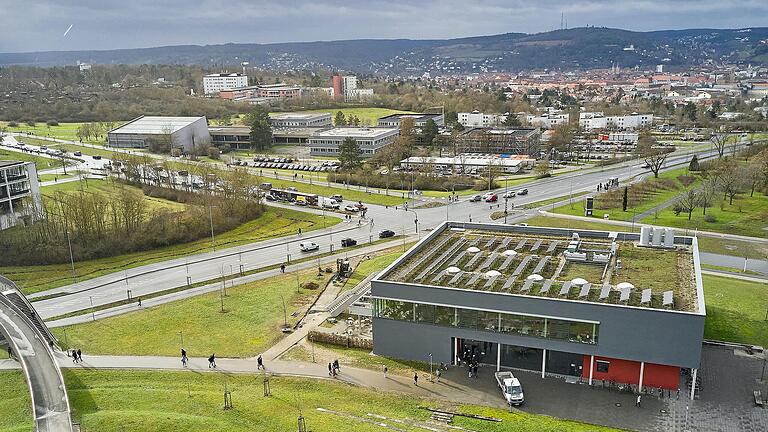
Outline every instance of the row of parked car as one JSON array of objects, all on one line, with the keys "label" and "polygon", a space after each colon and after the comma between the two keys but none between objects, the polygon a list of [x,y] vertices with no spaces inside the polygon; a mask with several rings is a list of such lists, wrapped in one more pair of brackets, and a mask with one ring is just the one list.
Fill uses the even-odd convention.
[{"label": "row of parked car", "polygon": [[[489,202],[497,202],[499,197],[495,192],[489,192],[483,195],[478,194],[471,197],[469,201],[472,202],[478,202],[482,201]],[[502,194],[502,199],[508,199],[513,198],[516,196],[522,196],[528,194],[528,189],[524,188],[517,191],[510,191]]]}]

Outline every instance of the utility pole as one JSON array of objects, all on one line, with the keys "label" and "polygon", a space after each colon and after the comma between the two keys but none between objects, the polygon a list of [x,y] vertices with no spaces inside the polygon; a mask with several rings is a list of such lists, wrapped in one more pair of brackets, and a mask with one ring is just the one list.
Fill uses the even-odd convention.
[{"label": "utility pole", "polygon": [[209,215],[211,232],[212,246],[213,251],[215,252],[215,243],[214,228],[212,216],[212,205],[209,205]]}]

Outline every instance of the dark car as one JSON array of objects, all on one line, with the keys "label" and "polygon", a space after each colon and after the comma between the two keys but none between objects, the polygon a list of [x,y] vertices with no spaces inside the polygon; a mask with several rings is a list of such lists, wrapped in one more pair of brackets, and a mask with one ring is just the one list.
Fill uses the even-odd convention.
[{"label": "dark car", "polygon": [[95,155],[91,157],[95,160],[100,160],[103,158],[99,155]]},{"label": "dark car", "polygon": [[391,230],[384,230],[379,233],[379,238],[387,238],[395,236],[395,232]]},{"label": "dark car", "polygon": [[346,247],[355,246],[357,243],[357,241],[351,238],[345,238],[341,240],[341,245],[342,247]]},{"label": "dark car", "polygon": [[72,154],[77,157],[82,156],[82,153],[79,151],[77,151]]}]

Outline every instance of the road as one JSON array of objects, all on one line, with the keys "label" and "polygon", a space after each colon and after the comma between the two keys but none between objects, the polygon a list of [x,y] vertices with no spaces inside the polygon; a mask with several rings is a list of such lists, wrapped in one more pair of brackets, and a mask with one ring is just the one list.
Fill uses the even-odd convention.
[{"label": "road", "polygon": [[[124,272],[100,277],[31,295],[30,299],[62,295],[34,302],[36,310],[45,319],[127,299],[129,289],[133,298],[185,285],[188,276],[193,283],[239,274],[241,264],[245,271],[274,265],[323,252],[340,249],[340,239],[348,237],[364,243],[377,239],[379,230],[390,229],[399,234],[421,234],[447,219],[461,221],[488,221],[492,212],[503,211],[504,203],[472,203],[465,197],[447,206],[421,209],[368,205],[367,221],[356,217],[335,227],[294,236],[281,238],[239,247],[215,251],[138,267]],[[623,181],[649,175],[642,165],[634,161],[616,166],[595,168],[532,181],[515,188],[528,188],[530,194],[510,200],[518,207],[537,201],[595,190],[597,184],[617,176]],[[670,169],[689,162],[690,155],[674,155],[668,159],[665,169]],[[312,241],[320,245],[320,252],[301,252],[298,244],[303,241]],[[536,214],[533,210],[516,212],[508,219],[508,223],[518,222]],[[715,151],[705,151],[699,154],[701,160],[713,155]],[[317,213],[322,210],[303,209]]]}]

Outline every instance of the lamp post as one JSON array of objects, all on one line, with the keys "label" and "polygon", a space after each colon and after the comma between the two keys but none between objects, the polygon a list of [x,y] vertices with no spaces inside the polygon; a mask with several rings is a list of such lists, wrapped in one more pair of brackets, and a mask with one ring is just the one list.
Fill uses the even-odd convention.
[{"label": "lamp post", "polygon": [[429,356],[430,366],[430,381],[432,381],[433,371],[433,358],[432,353],[429,353],[428,356]]},{"label": "lamp post", "polygon": [[66,232],[66,237],[68,245],[71,267],[72,277],[75,283],[77,282],[77,278],[75,270],[73,255],[72,247],[71,243],[70,234],[68,228],[64,231]]},{"label": "lamp post", "polygon": [[211,230],[212,248],[215,253],[215,243],[214,226],[212,216],[212,205],[209,205],[209,210],[210,228]]}]

